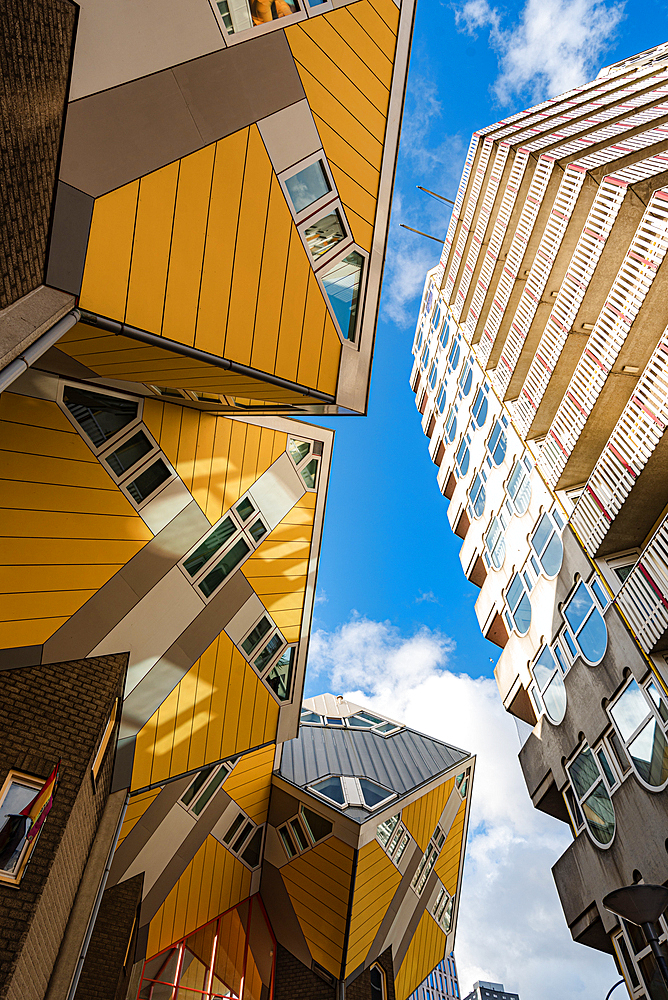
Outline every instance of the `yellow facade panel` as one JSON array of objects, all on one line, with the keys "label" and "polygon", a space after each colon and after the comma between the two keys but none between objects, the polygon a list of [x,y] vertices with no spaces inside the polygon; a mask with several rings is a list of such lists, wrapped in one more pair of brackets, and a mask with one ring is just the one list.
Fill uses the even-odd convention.
[{"label": "yellow facade panel", "polygon": [[[385,88],[389,91],[391,84],[393,72],[393,65],[392,56],[385,53],[377,42],[360,24],[353,16],[348,7],[338,9],[335,17],[312,19],[316,21],[325,20],[355,52],[363,53],[364,62]],[[318,35],[314,33],[316,40]]]},{"label": "yellow facade panel", "polygon": [[177,459],[175,465],[177,472],[187,488],[192,492],[195,469],[195,464],[200,417],[200,413],[193,409],[183,408],[178,446]]},{"label": "yellow facade panel", "polygon": [[355,881],[346,967],[346,976],[359,966],[365,959],[390,903],[401,882],[401,874],[394,866],[376,840],[359,850]]},{"label": "yellow facade panel", "polygon": [[[337,188],[346,207],[349,222],[353,228],[355,239],[365,249],[370,250],[371,244],[371,234],[376,212],[376,198],[360,185],[357,180],[352,178],[332,163],[330,165]],[[357,234],[355,218],[351,218],[351,214],[360,219],[371,229],[368,235],[364,237],[365,242],[361,244]]]},{"label": "yellow facade panel", "polygon": [[443,958],[446,944],[446,935],[428,913],[424,912],[395,979],[395,990],[396,1000],[405,1000]]},{"label": "yellow facade panel", "polygon": [[304,309],[309,279],[312,272],[303,246],[295,227],[291,232],[285,283],[287,294],[283,296],[278,347],[276,357],[275,375],[296,382],[299,360],[299,347],[304,318]]},{"label": "yellow facade panel", "polygon": [[370,0],[371,4],[375,10],[388,26],[395,37],[398,33],[399,19],[400,14],[399,9],[393,0]]},{"label": "yellow facade panel", "polygon": [[110,565],[89,564],[63,565],[24,565],[0,566],[0,594],[30,594],[34,592],[35,581],[39,580],[42,594],[54,591],[78,590],[97,591],[123,566],[119,563]]},{"label": "yellow facade panel", "polygon": [[136,213],[139,191],[139,181],[134,181],[95,200],[88,242],[80,301],[83,308],[121,321],[125,314]]},{"label": "yellow facade panel", "polygon": [[266,237],[263,249],[250,361],[252,367],[271,374],[275,371],[280,325],[281,311],[285,289],[285,278],[290,241],[294,226],[284,196],[277,178],[274,174],[271,179],[271,186],[266,229]]},{"label": "yellow facade panel", "polygon": [[132,788],[140,788],[247,750],[254,745],[275,740],[278,717],[278,705],[225,633],[221,634],[186,674],[139,733],[136,746]]},{"label": "yellow facade panel", "polygon": [[250,894],[251,872],[210,835],[173,888],[149,925],[147,952],[149,957],[158,953],[176,940],[193,932],[198,927],[234,906]]},{"label": "yellow facade panel", "polygon": [[309,276],[308,287],[299,357],[297,380],[302,384],[314,386],[317,382],[324,330],[324,325],[327,308],[315,275],[312,271]]},{"label": "yellow facade panel", "polygon": [[[94,590],[35,591],[30,592],[16,593],[3,593],[0,603],[0,621],[8,625],[12,622],[36,618],[51,619],[61,617],[68,618],[78,610],[95,592]],[[33,587],[40,582],[34,579]]]},{"label": "yellow facade panel", "polygon": [[466,802],[462,801],[442,851],[435,865],[435,871],[445,886],[450,895],[454,895],[457,886],[466,811]]},{"label": "yellow facade panel", "polygon": [[322,118],[316,114],[315,119],[330,165],[337,167],[349,177],[354,177],[356,182],[376,200],[378,191],[380,174],[379,167],[371,163],[364,157],[363,153],[338,133]]},{"label": "yellow facade panel", "polygon": [[422,851],[424,851],[434,830],[454,785],[454,778],[452,778],[403,809],[401,815],[402,820]]},{"label": "yellow facade panel", "polygon": [[140,182],[125,322],[131,325],[157,334],[161,332],[167,276],[179,167],[178,161],[143,177]]},{"label": "yellow facade panel", "polygon": [[171,247],[169,261],[162,334],[166,337],[192,346],[194,342],[200,284],[215,152],[215,143],[183,158],[180,163]]},{"label": "yellow facade panel", "polygon": [[225,345],[224,356],[246,365],[250,363],[260,272],[267,220],[269,195],[273,172],[271,164],[256,125],[252,125],[250,130],[241,200]]},{"label": "yellow facade panel", "polygon": [[349,9],[352,15],[392,61],[395,53],[399,12],[397,8],[396,13],[396,27],[390,27],[377,11],[369,0],[362,0],[362,2],[351,5]]},{"label": "yellow facade panel", "polygon": [[[300,27],[305,35],[348,77],[382,115],[386,115],[389,102],[389,86],[379,78],[374,71],[375,60],[372,53],[369,59],[369,50],[376,47],[367,39],[363,48],[355,49],[353,40],[343,35],[351,23],[358,24],[351,18],[343,19],[337,16],[335,27],[326,15],[301,22]],[[388,71],[385,66],[387,60],[383,53],[382,75],[388,77]],[[305,59],[308,50],[305,43],[302,50]],[[327,70],[324,75],[329,80]]]},{"label": "yellow facade panel", "polygon": [[206,242],[203,264],[195,344],[198,349],[222,356],[229,305],[230,288],[233,270],[244,170],[250,129],[246,128],[217,142]]},{"label": "yellow facade panel", "polygon": [[76,513],[87,513],[99,515],[126,516],[128,511],[128,500],[111,482],[107,476],[108,489],[75,487],[68,485],[28,482],[20,480],[2,480],[0,484],[0,494],[2,506],[19,510],[33,510]]},{"label": "yellow facade panel", "polygon": [[245,755],[237,763],[234,769],[225,783],[225,790],[250,817],[257,824],[265,822],[267,815],[275,750],[273,745]]},{"label": "yellow facade panel", "polygon": [[335,395],[337,386],[341,351],[342,347],[339,337],[330,316],[326,315],[317,385],[318,390]]},{"label": "yellow facade panel", "polygon": [[161,788],[156,788],[140,794],[131,798],[126,810],[118,841],[118,847],[132,830],[148,809],[156,797],[160,794]]},{"label": "yellow facade panel", "polygon": [[0,623],[0,648],[7,648],[28,645],[42,644],[64,624],[68,621],[69,616],[65,617],[16,620],[5,623]]},{"label": "yellow facade panel", "polygon": [[[372,78],[374,84],[378,87],[378,81],[368,72],[359,79],[354,73],[361,66],[365,68],[362,62],[342,39],[338,47],[340,60],[335,60],[333,54],[329,54],[312,39],[311,21],[305,21],[286,30],[292,53],[298,66],[309,71],[313,78],[326,82],[327,89],[335,99],[349,109],[355,117],[372,135],[381,140],[384,134],[387,103],[387,97],[383,101],[384,107],[376,107],[363,87],[367,76]],[[321,19],[325,21],[332,15],[324,14]],[[319,17],[312,22],[321,21]],[[364,4],[368,0],[359,0]]]}]

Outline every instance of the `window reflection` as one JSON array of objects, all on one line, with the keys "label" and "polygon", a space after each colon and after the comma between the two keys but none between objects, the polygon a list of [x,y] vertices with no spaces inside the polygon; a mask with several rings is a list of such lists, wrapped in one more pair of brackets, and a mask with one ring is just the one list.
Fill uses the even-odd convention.
[{"label": "window reflection", "polygon": [[328,296],[344,338],[352,342],[356,341],[356,332],[358,308],[364,258],[358,251],[354,251],[338,262],[322,276],[323,285]]},{"label": "window reflection", "polygon": [[668,744],[665,733],[668,712],[663,698],[654,683],[649,683],[645,693],[633,679],[614,704],[610,707],[609,712],[623,742],[634,769],[643,782],[653,787],[662,787],[668,779]]},{"label": "window reflection", "polygon": [[296,213],[300,212],[330,192],[331,187],[322,162],[319,160],[303,169],[285,181],[286,186]]},{"label": "window reflection", "polygon": [[216,5],[228,33],[231,34],[248,29],[297,12],[301,9],[297,0],[250,0],[218,0]]},{"label": "window reflection", "polygon": [[314,259],[317,259],[330,250],[346,237],[346,233],[338,211],[334,211],[322,217],[305,229],[305,236],[307,245]]},{"label": "window reflection", "polygon": [[615,818],[613,805],[596,759],[588,745],[584,747],[567,768],[572,785],[571,794],[566,796],[576,830],[584,823],[593,840],[600,846],[606,846],[612,841],[615,831]]}]

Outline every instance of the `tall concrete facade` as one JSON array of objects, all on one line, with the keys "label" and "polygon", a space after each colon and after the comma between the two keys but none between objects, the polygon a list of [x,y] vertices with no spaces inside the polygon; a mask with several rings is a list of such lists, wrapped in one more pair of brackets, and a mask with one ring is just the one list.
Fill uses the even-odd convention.
[{"label": "tall concrete facade", "polygon": [[602,898],[613,888],[640,881],[668,882],[668,669],[667,444],[668,404],[668,313],[664,281],[668,281],[668,44],[603,69],[594,81],[473,134],[439,266],[428,274],[415,337],[411,382],[453,531],[462,539],[460,558],[464,574],[481,590],[475,608],[482,633],[503,650],[494,671],[504,706],[527,730],[519,759],[533,804],[573,828],[573,843],[552,869],[568,925],[576,941],[613,954],[633,998],[664,996],[646,940],[603,907]]},{"label": "tall concrete facade", "polygon": [[15,1000],[296,999],[404,1000],[454,943],[474,761],[472,755],[328,694],[301,704],[334,433],[294,418],[305,413],[365,413],[414,11],[414,0],[95,0],[13,1],[5,5],[2,193],[6,216],[0,248],[0,498],[2,529],[0,655],[5,709],[0,727],[0,997]]}]

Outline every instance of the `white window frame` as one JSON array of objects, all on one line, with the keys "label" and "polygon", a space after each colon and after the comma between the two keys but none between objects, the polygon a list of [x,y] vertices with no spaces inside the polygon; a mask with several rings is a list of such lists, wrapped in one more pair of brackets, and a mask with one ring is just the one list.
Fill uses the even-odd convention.
[{"label": "white window frame", "polygon": [[[539,577],[542,573],[549,581],[557,578],[563,564],[564,552],[562,537],[563,524],[560,529],[560,527],[555,519],[553,511],[543,511],[537,520],[529,537],[529,543],[534,557],[531,561],[534,569]],[[555,573],[548,574],[543,564],[543,557],[554,536],[558,537],[561,547],[561,556],[558,567]],[[536,548],[534,540],[537,532],[542,523],[546,517],[551,525],[551,530],[541,548],[540,553]]]},{"label": "white window frame", "polygon": [[[320,475],[322,463],[322,451],[316,452],[315,448],[319,445],[322,450],[322,442],[307,438],[290,435],[288,439],[287,453],[294,467],[299,474],[306,491],[312,493],[317,493],[319,485]],[[298,463],[290,451],[290,442],[303,443],[308,443],[310,447],[309,451]],[[304,472],[306,468],[312,460],[316,460],[317,464],[314,486],[308,486],[304,477]]]},{"label": "white window frame", "polygon": [[[578,579],[568,598],[564,603],[560,613],[564,624],[559,633],[557,638],[571,665],[579,657],[590,666],[596,666],[601,663],[606,654],[609,640],[609,635],[603,614],[605,610],[592,587],[582,579]],[[604,623],[606,630],[606,648],[600,659],[596,661],[589,660],[584,654],[578,641],[578,636],[582,631],[594,611],[598,611]],[[575,634],[566,617],[566,610],[581,584],[585,587],[592,601],[592,607],[578,628]],[[568,635],[578,651],[575,656],[568,642],[567,635]]]},{"label": "white window frame", "polygon": [[[543,696],[554,680],[557,675],[563,678],[570,668],[570,663],[566,669],[555,652],[554,646],[544,644],[540,648],[530,665],[532,680],[530,694],[539,718],[543,713],[552,725],[559,726],[565,717],[568,707],[567,694],[564,689],[566,703],[562,717],[558,720],[552,717],[545,704]],[[543,655],[545,650],[549,650],[554,664],[551,674],[545,682],[541,685],[536,675],[534,667]]]},{"label": "white window frame", "polygon": [[[531,473],[533,466],[527,451],[521,457],[517,459],[513,465],[505,484],[505,491],[514,515],[520,518],[528,511],[531,501],[532,492],[531,477]],[[517,505],[516,498],[521,492],[525,484],[529,484],[528,497],[524,509],[520,510]],[[510,491],[510,483],[518,467],[520,468],[521,475],[519,479],[519,484],[514,497]]]},{"label": "white window frame", "polygon": [[[508,422],[504,415],[500,414],[494,421],[489,434],[485,443],[486,459],[490,468],[501,468],[508,457]],[[504,442],[503,455],[499,463],[495,460],[494,455],[503,436]],[[490,443],[498,424],[499,428],[499,434],[494,445],[492,450]]]},{"label": "white window frame", "polygon": [[[516,571],[512,576],[504,590],[504,617],[511,632],[515,632],[518,636],[523,637],[527,635],[530,631],[533,614],[533,609],[531,605],[530,593],[532,588],[529,588],[523,571]],[[529,602],[530,611],[529,622],[525,632],[520,632],[516,624],[514,615],[522,601],[525,595]],[[521,587],[521,593],[513,608],[508,601],[508,593],[513,584],[515,579],[519,580]]]},{"label": "white window frame", "polygon": [[[479,386],[471,406],[471,420],[476,429],[481,429],[485,425],[489,411],[489,395],[490,387],[485,379],[482,384]],[[479,413],[483,408],[483,401],[485,404],[484,411],[485,415],[482,421],[478,420]],[[479,397],[482,398],[476,414],[475,405]]]},{"label": "white window frame", "polygon": [[[484,516],[486,501],[486,495],[487,475],[484,462],[478,470],[468,491],[468,509],[470,517],[478,520]],[[482,509],[478,513],[475,506],[482,492]],[[474,499],[474,492],[477,482],[479,485]]]},{"label": "white window frame", "polygon": [[454,907],[455,897],[450,895],[444,885],[440,883],[439,891],[435,902],[431,910],[432,915],[443,931],[447,934],[450,930],[452,926],[452,920]]},{"label": "white window frame", "polygon": [[411,882],[411,888],[419,898],[421,896],[438,859],[441,851],[446,841],[447,837],[439,823],[434,831],[424,852]]},{"label": "white window frame", "polygon": [[[326,207],[338,199],[337,187],[329,163],[322,147],[315,152],[278,174],[278,179],[295,223],[299,225],[308,220],[313,216],[318,214]],[[330,187],[329,191],[318,199],[299,211],[296,210],[286,182],[317,162],[320,162]],[[303,0],[307,4],[308,0]]]},{"label": "white window frame", "polygon": [[[508,526],[509,520],[506,520],[506,505],[504,504],[496,514],[492,511],[487,529],[483,536],[483,543],[484,549],[483,554],[485,563],[488,569],[492,569],[496,572],[500,571],[504,565],[506,553],[505,533]],[[500,527],[499,534],[496,542],[491,549],[488,544],[488,539],[495,521]],[[502,557],[499,559],[498,566],[494,560],[494,555],[501,546],[502,550]]]},{"label": "white window frame", "polygon": [[[388,789],[388,795],[373,806],[369,806],[365,801],[359,779],[354,776],[333,774],[319,777],[314,783],[307,786],[311,792],[329,805],[339,809],[344,810],[350,807],[364,809],[369,812],[375,812],[382,808],[386,808],[391,801],[397,798],[397,792]],[[340,779],[345,803],[340,804],[319,791],[314,785],[332,777]],[[386,786],[379,783],[375,779],[364,777],[364,779],[369,781],[380,789],[386,790]]]},{"label": "white window frame", "polygon": [[[59,407],[72,425],[94,454],[98,457],[115,445],[132,430],[142,424],[144,397],[91,385],[68,379],[59,382],[56,400]],[[100,446],[96,446],[70,411],[64,401],[64,394],[67,387],[101,396],[107,396],[113,399],[120,399],[129,401],[137,405],[137,414],[114,435]]]},{"label": "white window frame", "polygon": [[[229,762],[221,762],[220,764],[214,765],[202,784],[193,795],[189,803],[183,802],[184,798],[206,768],[202,768],[193,776],[191,781],[178,800],[178,804],[197,821],[209,806],[224,783],[233,768],[234,764]],[[195,809],[200,800],[206,793],[212,784],[215,784],[214,791],[210,793],[206,801],[198,812]],[[216,777],[220,780],[215,781]]]},{"label": "white window frame", "polygon": [[[651,785],[644,780],[636,768],[629,750],[630,746],[653,717],[668,742],[668,721],[664,720],[649,691],[650,686],[654,686],[666,709],[668,709],[668,699],[660,684],[654,677],[650,676],[641,684],[633,677],[629,677],[624,686],[610,702],[606,709],[614,730],[620,741],[631,769],[626,776],[632,772],[642,787],[652,793],[658,793],[664,790],[668,785],[668,778],[660,785]],[[624,695],[635,682],[644,699],[647,709],[645,717],[628,738],[624,737],[618,724],[613,714],[613,710]]]},{"label": "white window frame", "polygon": [[[264,842],[266,831],[266,824],[258,824],[241,809],[237,805],[237,810],[225,833],[220,839],[227,850],[241,861],[244,866],[252,871],[258,870],[262,863]],[[244,859],[243,855],[258,830],[262,830],[257,864],[252,866]],[[234,845],[238,842],[240,831],[243,832],[245,824],[250,824],[251,828],[246,833],[240,845],[236,849]],[[230,837],[230,832],[241,816],[241,821]],[[229,836],[229,842],[224,839]]]},{"label": "white window frame", "polygon": [[[9,885],[18,886],[22,878],[33,851],[41,834],[41,829],[33,840],[24,842],[13,872],[0,871],[0,882]],[[37,793],[43,788],[46,779],[37,777],[15,769],[11,768],[0,789],[0,805],[3,803],[13,783],[25,786]]]},{"label": "white window frame", "polygon": [[[586,741],[580,744],[565,765],[565,769],[568,779],[568,784],[564,790],[564,798],[574,831],[578,836],[584,828],[594,845],[601,850],[608,850],[615,841],[616,831],[616,816],[613,801],[599,761]],[[611,803],[615,825],[611,839],[607,844],[603,844],[596,839],[590,829],[589,825],[586,821],[583,806],[599,785],[603,787]],[[571,776],[570,768],[581,754],[588,750],[598,772],[598,776],[580,797]],[[569,788],[574,798],[580,813],[580,820],[574,813],[567,794]]]},{"label": "white window frame", "polygon": [[[303,813],[305,807],[302,802],[297,813],[289,818],[276,829],[284,851],[289,860],[299,856],[318,844],[322,843],[333,834],[333,824],[323,816],[319,815],[321,819],[329,824],[331,828],[329,832],[319,839],[315,838]],[[294,831],[294,824],[296,824],[306,842],[306,846],[302,848],[298,841],[298,835]],[[295,849],[292,854],[286,844],[286,836],[288,843]],[[287,830],[285,836],[283,830]]]}]

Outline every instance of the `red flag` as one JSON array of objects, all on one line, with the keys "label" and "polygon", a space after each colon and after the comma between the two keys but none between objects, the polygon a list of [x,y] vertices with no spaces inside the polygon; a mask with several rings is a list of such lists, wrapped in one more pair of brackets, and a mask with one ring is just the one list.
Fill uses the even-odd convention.
[{"label": "red flag", "polygon": [[58,782],[58,774],[61,761],[59,760],[52,772],[34,798],[25,806],[20,815],[25,816],[31,820],[31,825],[26,835],[26,840],[31,841],[36,837],[50,812],[53,802],[53,798]]}]

